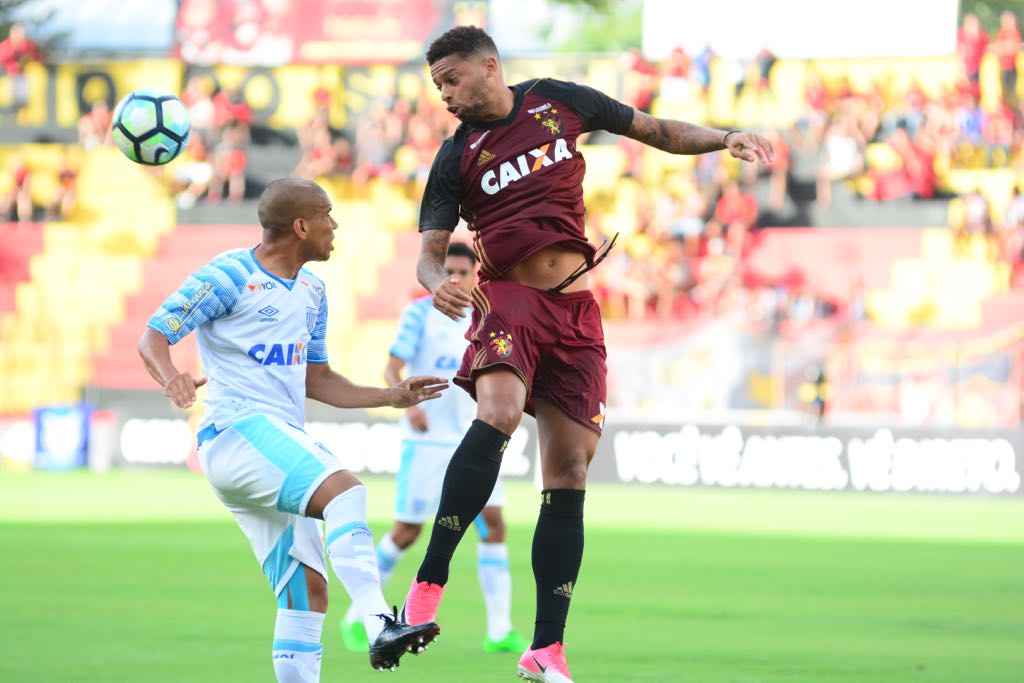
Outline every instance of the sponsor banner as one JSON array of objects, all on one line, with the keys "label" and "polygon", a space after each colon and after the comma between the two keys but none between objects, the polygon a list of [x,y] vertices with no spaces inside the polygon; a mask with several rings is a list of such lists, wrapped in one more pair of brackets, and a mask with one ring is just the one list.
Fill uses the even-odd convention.
[{"label": "sponsor banner", "polygon": [[[142,87],[162,89],[174,93],[181,93],[186,83],[195,78],[206,82],[208,93],[223,90],[237,93],[252,110],[254,123],[280,130],[290,130],[307,123],[316,112],[318,97],[326,97],[329,109],[330,125],[335,128],[350,127],[376,103],[391,103],[394,97],[413,104],[422,96],[437,97],[421,53],[410,62],[399,64],[342,65],[338,62],[319,64],[292,64],[274,67],[222,64],[211,65],[187,64],[175,59],[148,59],[47,64],[32,63],[25,67],[30,93],[27,106],[18,117],[23,125],[75,128],[96,101],[105,101],[111,108],[129,92]],[[621,90],[610,60],[593,59],[581,66],[571,60],[511,60],[505,65],[506,73],[515,73],[513,82],[542,74],[565,78],[585,73],[584,81],[614,96]],[[10,107],[8,91],[0,87],[0,112]]]},{"label": "sponsor banner", "polygon": [[[84,114],[90,111],[94,102],[105,101],[111,109],[128,93],[142,87],[162,89],[172,93],[180,93],[185,82],[194,76],[207,81],[209,93],[220,89],[238,92],[252,109],[255,122],[282,129],[294,128],[307,122],[314,112],[314,93],[321,88],[327,89],[331,104],[331,126],[344,126],[342,77],[343,71],[339,65],[292,65],[273,68],[229,66],[189,67],[175,59],[142,59],[118,62],[70,63],[55,65],[29,64],[26,70],[31,95],[18,121],[26,125],[75,128]],[[7,105],[0,90],[0,108]]]},{"label": "sponsor banner", "polygon": [[591,481],[685,486],[873,492],[1001,495],[1022,495],[1021,474],[1024,469],[1024,430],[925,430],[919,429],[744,426],[740,424],[713,426],[693,424],[617,424],[608,422],[591,470]]},{"label": "sponsor banner", "polygon": [[89,440],[89,431],[91,408],[85,404],[69,406],[49,406],[34,410],[32,415],[35,434],[34,468],[44,470],[67,470],[84,467],[87,463]]},{"label": "sponsor banner", "polygon": [[[197,428],[200,417],[198,413],[184,416],[170,412],[164,395],[145,391],[103,391],[97,393],[109,397],[110,413],[118,416],[112,437],[103,443],[109,451],[89,454],[91,458],[125,467],[172,467],[195,466]],[[310,404],[306,432],[336,456],[344,467],[355,473],[390,474],[397,472],[401,450],[401,435],[397,421],[352,411],[339,420],[337,410]],[[514,478],[527,478],[534,476],[537,447],[535,424],[528,417],[514,434],[503,459],[502,475]]]},{"label": "sponsor banner", "polygon": [[[216,3],[205,0],[185,0],[181,3],[176,26],[175,55],[194,64],[235,64],[271,66],[300,63],[399,63],[420,58],[429,40],[453,25],[454,14],[448,3],[439,3],[434,0],[305,0],[301,3],[261,0],[242,3]],[[463,14],[472,14],[475,3],[459,3],[455,10]],[[478,8],[475,15],[462,18],[479,25],[483,16]]]},{"label": "sponsor banner", "polygon": [[[588,476],[591,482],[669,486],[977,495],[1024,495],[1021,479],[1024,468],[1024,430],[984,430],[871,427],[835,427],[827,425],[772,425],[729,422],[714,425],[688,422],[619,420],[612,414],[607,422]],[[171,412],[163,395],[157,392],[103,391],[92,397],[119,417],[110,446],[118,451],[107,456],[120,466],[184,466],[194,457],[197,414],[187,418]],[[396,421],[355,411],[342,412],[312,403],[308,407],[307,432],[338,457],[342,464],[356,473],[392,474],[398,470],[400,433]],[[502,472],[507,477],[537,479],[538,449],[535,421],[526,417],[506,451]],[[16,430],[0,431],[0,446],[16,446]]]}]

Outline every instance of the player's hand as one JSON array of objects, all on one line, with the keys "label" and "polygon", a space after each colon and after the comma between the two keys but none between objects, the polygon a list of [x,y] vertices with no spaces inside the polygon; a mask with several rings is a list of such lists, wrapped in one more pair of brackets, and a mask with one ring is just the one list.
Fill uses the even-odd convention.
[{"label": "player's hand", "polygon": [[461,278],[456,275],[448,277],[437,286],[432,293],[434,307],[445,315],[454,320],[466,317],[465,308],[472,306],[472,298],[461,288]]},{"label": "player's hand", "polygon": [[412,406],[406,410],[406,416],[411,426],[415,431],[423,433],[428,431],[429,427],[429,421],[426,412],[422,409],[416,406]]},{"label": "player's hand", "polygon": [[182,409],[188,409],[194,404],[196,397],[196,389],[206,384],[209,379],[204,376],[197,379],[192,377],[190,373],[178,373],[165,385],[164,390],[165,395],[169,397],[173,404]]},{"label": "player's hand", "polygon": [[415,376],[407,379],[389,389],[389,405],[398,408],[408,408],[424,401],[439,398],[442,391],[448,388],[448,381],[442,378],[429,376]]},{"label": "player's hand", "polygon": [[772,143],[762,136],[749,132],[738,132],[727,135],[726,146],[732,156],[749,162],[754,162],[759,160],[762,164],[769,165],[774,162],[775,154]]}]

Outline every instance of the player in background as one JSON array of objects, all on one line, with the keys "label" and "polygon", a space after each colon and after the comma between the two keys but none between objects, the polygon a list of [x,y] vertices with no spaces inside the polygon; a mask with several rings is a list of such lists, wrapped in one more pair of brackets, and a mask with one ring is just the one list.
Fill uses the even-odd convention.
[{"label": "player in background", "polygon": [[[437,510],[443,477],[449,461],[474,416],[473,400],[464,391],[448,391],[439,399],[408,408],[400,422],[403,436],[400,466],[396,479],[395,524],[378,544],[376,551],[382,586],[388,581],[397,563],[421,533],[424,521],[433,517]],[[413,375],[430,374],[450,379],[458,368],[467,344],[468,317],[453,320],[432,307],[430,296],[409,303],[401,317],[396,338],[390,348],[384,377],[389,384],[400,384],[403,367]],[[520,652],[530,643],[511,627],[511,581],[502,510],[505,501],[500,477],[476,522],[481,538],[478,548],[478,574],[487,613],[487,633],[483,645],[484,652]],[[454,241],[448,247],[444,267],[449,276],[458,277],[465,292],[470,293],[477,282],[475,254],[469,245]],[[341,624],[343,640],[350,650],[365,651],[369,644],[354,602]]]},{"label": "player in background", "polygon": [[[571,683],[563,646],[566,619],[583,557],[583,514],[587,472],[603,427],[606,395],[606,357],[599,308],[587,286],[587,273],[605,257],[611,244],[596,249],[585,237],[582,183],[586,165],[575,143],[584,132],[603,129],[674,154],[697,154],[726,149],[741,160],[771,163],[774,152],[768,140],[749,132],[715,130],[677,121],[657,118],[627,106],[592,88],[545,78],[506,86],[495,42],[479,27],[456,27],[435,40],[426,54],[433,81],[449,111],[463,123],[438,151],[424,193],[419,224],[423,242],[416,275],[432,296],[435,309],[459,319],[472,302],[471,340],[454,380],[477,400],[477,417],[454,453],[444,479],[441,499],[425,555],[402,611],[408,623],[433,622],[447,581],[451,557],[465,530],[464,520],[475,519],[494,487],[505,448],[524,411],[536,415],[544,490],[533,542],[532,562],[536,585],[536,616],[533,642],[519,660],[519,676],[544,683]],[[446,248],[461,215],[468,222],[481,263],[481,281],[470,297],[444,267]]]},{"label": "player in background", "polygon": [[[330,368],[326,352],[327,302],[323,282],[302,265],[330,258],[336,226],[329,197],[316,183],[291,178],[272,181],[259,199],[258,211],[263,240],[256,247],[225,252],[191,275],[178,291],[169,296],[150,320],[138,346],[147,369],[176,407],[187,409],[195,402],[197,388],[209,382],[205,414],[198,433],[200,464],[220,500],[233,513],[279,600],[271,660],[280,683],[314,683],[319,681],[322,627],[328,599],[327,571],[318,519],[326,522],[326,550],[334,570],[358,608],[371,639],[370,662],[375,669],[393,668],[406,651],[419,652],[439,633],[436,624],[411,626],[398,620],[382,596],[371,534],[366,524],[366,489],[326,448],[312,440],[303,429],[306,397],[340,408],[385,406],[408,407],[439,396],[448,383],[439,377],[412,377],[387,389],[358,386]],[[195,330],[205,376],[197,378],[174,367],[168,348]]]}]

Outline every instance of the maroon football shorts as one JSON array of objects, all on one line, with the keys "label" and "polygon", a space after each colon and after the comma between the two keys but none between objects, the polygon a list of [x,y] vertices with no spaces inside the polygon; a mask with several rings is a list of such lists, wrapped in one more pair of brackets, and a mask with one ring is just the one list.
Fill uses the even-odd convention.
[{"label": "maroon football shorts", "polygon": [[476,398],[475,381],[480,372],[498,366],[507,366],[525,383],[528,395],[526,412],[533,415],[533,399],[548,400],[572,419],[599,434],[603,428],[606,396],[606,354],[599,308],[592,294],[587,290],[565,294],[536,289],[513,281],[486,281],[474,289],[472,323],[466,339],[470,342],[454,382]]}]

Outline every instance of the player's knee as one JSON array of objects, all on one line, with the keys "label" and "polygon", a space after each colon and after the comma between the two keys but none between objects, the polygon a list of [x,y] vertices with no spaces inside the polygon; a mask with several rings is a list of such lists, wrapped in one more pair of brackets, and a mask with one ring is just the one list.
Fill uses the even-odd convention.
[{"label": "player's knee", "polygon": [[398,523],[393,529],[391,533],[392,540],[399,549],[404,550],[413,544],[418,538],[422,529],[422,525],[416,525],[404,523]]},{"label": "player's knee", "polygon": [[478,404],[477,418],[507,435],[511,435],[518,426],[522,415],[521,407],[509,401],[490,401]]},{"label": "player's knee", "polygon": [[301,564],[292,575],[283,589],[278,596],[278,604],[280,608],[303,611],[326,613],[328,604],[328,590],[327,583],[323,576],[314,570]]},{"label": "player's knee", "polygon": [[505,541],[506,531],[506,527],[503,520],[499,517],[498,519],[492,519],[487,521],[487,534],[484,542],[489,543],[502,543]]},{"label": "player's knee", "polygon": [[328,606],[328,591],[327,584],[325,581],[315,583],[308,588],[308,593],[309,611],[321,613],[326,613]]},{"label": "player's knee", "polygon": [[545,487],[553,488],[585,489],[588,471],[588,460],[584,454],[579,457],[571,457],[562,459],[546,468],[550,474],[550,481],[545,481]]}]

